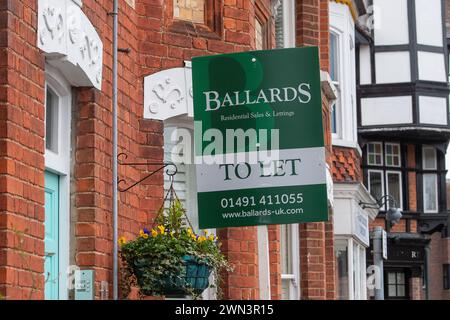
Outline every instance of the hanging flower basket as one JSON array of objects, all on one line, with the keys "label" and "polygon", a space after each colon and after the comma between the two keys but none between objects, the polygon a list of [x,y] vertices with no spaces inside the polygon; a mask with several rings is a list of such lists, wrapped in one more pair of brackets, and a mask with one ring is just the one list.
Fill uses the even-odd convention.
[{"label": "hanging flower basket", "polygon": [[[182,276],[174,275],[167,275],[162,278],[162,282],[161,293],[167,296],[174,296],[185,295],[193,293],[199,296],[209,285],[209,277],[211,273],[211,267],[204,263],[199,262],[194,256],[184,256],[183,258],[184,268]],[[145,287],[145,280],[144,276],[145,270],[149,266],[145,263],[136,262],[134,266],[134,273],[136,276],[138,285],[141,287]],[[151,295],[154,293],[150,291],[140,290],[145,295]]]},{"label": "hanging flower basket", "polygon": [[[216,236],[206,231],[198,235],[194,232],[182,205],[171,186],[165,198],[163,203],[170,202],[167,207],[162,207],[158,213],[153,226],[149,229],[143,228],[136,239],[128,242],[122,236],[119,240],[122,261],[124,265],[124,274],[130,279],[135,279],[141,293],[145,295],[182,296],[189,295],[195,297],[199,296],[206,288],[214,286],[219,290],[220,274],[221,269],[232,270],[220,250],[220,244]],[[216,282],[212,285],[209,280],[212,273]]]}]

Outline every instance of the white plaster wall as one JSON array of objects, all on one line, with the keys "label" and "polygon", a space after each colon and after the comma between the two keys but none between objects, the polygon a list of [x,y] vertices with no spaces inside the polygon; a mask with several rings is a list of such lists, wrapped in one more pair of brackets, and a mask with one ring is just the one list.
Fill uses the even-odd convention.
[{"label": "white plaster wall", "polygon": [[416,13],[417,35],[417,40],[418,44],[437,46],[442,47],[443,43],[442,16],[441,0],[416,0]]},{"label": "white plaster wall", "polygon": [[362,125],[366,126],[369,125],[379,125],[402,124],[412,123],[413,118],[412,115],[412,96],[400,96],[398,97],[366,98],[361,100],[361,117]]},{"label": "white plaster wall", "polygon": [[408,18],[407,0],[374,0],[374,11],[375,45],[394,45],[409,44]]},{"label": "white plaster wall", "polygon": [[387,83],[394,83],[409,82],[411,81],[410,58],[409,52],[380,52],[375,54],[376,76],[376,81],[378,84]]},{"label": "white plaster wall", "polygon": [[439,53],[426,52],[418,51],[418,59],[419,79],[422,80],[431,81],[446,82],[447,80],[446,69],[445,64],[444,55]]},{"label": "white plaster wall", "polygon": [[447,101],[445,98],[439,97],[419,96],[419,109],[420,123],[431,124],[443,125],[447,125],[448,118],[447,111]]},{"label": "white plaster wall", "polygon": [[360,45],[360,84],[364,85],[365,84],[371,84],[371,67],[370,50],[370,46],[366,45],[362,45],[361,47]]}]

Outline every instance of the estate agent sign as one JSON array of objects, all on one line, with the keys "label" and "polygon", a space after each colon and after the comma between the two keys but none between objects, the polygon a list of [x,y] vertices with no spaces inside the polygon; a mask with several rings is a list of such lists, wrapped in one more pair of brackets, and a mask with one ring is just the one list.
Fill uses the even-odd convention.
[{"label": "estate agent sign", "polygon": [[207,228],[324,221],[328,219],[327,204],[326,170],[322,114],[319,64],[317,47],[299,48],[238,53],[194,58],[192,62],[195,132],[195,157],[197,172],[199,222],[200,228]]}]

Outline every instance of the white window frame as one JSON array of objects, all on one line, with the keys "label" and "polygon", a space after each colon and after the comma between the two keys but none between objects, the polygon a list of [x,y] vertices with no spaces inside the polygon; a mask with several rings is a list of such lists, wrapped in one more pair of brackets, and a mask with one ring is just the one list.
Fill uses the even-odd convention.
[{"label": "white window frame", "polygon": [[[381,177],[381,183],[382,189],[381,196],[385,195],[385,180],[384,171],[382,170],[369,169],[368,171],[367,180],[368,181],[367,188],[370,194],[371,194],[371,188],[370,173],[374,172],[375,173],[379,173]],[[376,200],[378,200],[377,198]]]},{"label": "white window frame", "polygon": [[[383,143],[381,142],[371,142],[367,143],[367,148],[366,152],[367,158],[367,164],[373,166],[383,166],[384,164],[384,156]],[[381,162],[380,164],[372,163],[369,162],[369,154],[380,155]],[[381,154],[375,153],[370,153],[369,150],[369,145],[380,145]]]},{"label": "white window frame", "polygon": [[58,175],[59,179],[59,257],[59,299],[64,300],[68,299],[68,282],[70,242],[70,186],[71,164],[71,122],[72,102],[71,87],[69,83],[61,73],[55,68],[46,63],[45,70],[46,75],[45,92],[49,86],[58,97],[58,126],[57,130],[58,142],[58,152],[54,154],[51,150],[45,149],[45,169]]},{"label": "white window frame", "polygon": [[[400,198],[397,203],[399,207],[399,209],[403,209],[403,189],[402,176],[402,172],[393,170],[386,170],[385,175],[386,194],[389,195],[390,195],[389,188],[388,175],[390,174],[394,174],[399,176]],[[390,207],[390,203],[388,200],[386,203],[386,208],[389,209]]]},{"label": "white window frame", "polygon": [[[401,160],[402,162],[401,155],[401,145],[398,143],[385,143],[384,152],[384,162],[386,166],[393,167],[401,167]],[[398,165],[393,165],[395,164],[389,165],[388,165],[387,161],[388,153],[387,150],[388,146],[397,146],[399,151],[398,156]],[[393,154],[388,154],[390,155],[394,157],[395,156],[397,156]]]},{"label": "white window frame", "polygon": [[[300,259],[299,252],[300,248],[299,239],[299,224],[291,224],[286,226],[287,230],[285,231],[290,232],[290,249],[288,253],[290,256],[289,262],[291,263],[291,267],[292,273],[288,274],[281,274],[281,281],[285,280],[289,280],[289,300],[300,300]],[[280,236],[281,234],[281,228],[280,230]],[[282,240],[280,237],[280,243]],[[282,257],[279,258],[282,259]]]}]

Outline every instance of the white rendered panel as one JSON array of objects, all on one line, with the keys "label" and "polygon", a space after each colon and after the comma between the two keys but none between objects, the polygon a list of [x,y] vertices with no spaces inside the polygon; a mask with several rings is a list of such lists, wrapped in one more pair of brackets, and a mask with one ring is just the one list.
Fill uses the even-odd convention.
[{"label": "white rendered panel", "polygon": [[374,11],[375,45],[397,45],[408,44],[409,42],[408,15],[407,0],[374,0]]},{"label": "white rendered panel", "polygon": [[412,112],[412,96],[400,96],[398,97],[392,97],[370,98],[361,99],[361,120],[363,126],[376,125],[380,125],[403,124],[412,123],[413,119]]},{"label": "white rendered panel", "polygon": [[403,52],[380,52],[375,54],[376,76],[376,81],[378,84],[383,83],[392,83],[411,82],[411,77],[410,56],[408,51]]},{"label": "white rendered panel", "polygon": [[442,125],[447,125],[447,121],[448,117],[447,112],[447,99],[443,97],[439,97],[419,96],[419,107],[420,123]]},{"label": "white rendered panel", "polygon": [[360,84],[371,84],[371,67],[370,50],[370,46],[366,45],[362,45],[360,48]]},{"label": "white rendered panel", "polygon": [[416,13],[417,35],[417,40],[418,44],[436,46],[443,47],[443,42],[442,15],[441,0],[416,0]]},{"label": "white rendered panel", "polygon": [[418,51],[418,62],[419,76],[419,80],[446,82],[447,80],[446,69],[445,64],[444,55],[439,53],[426,52]]}]

